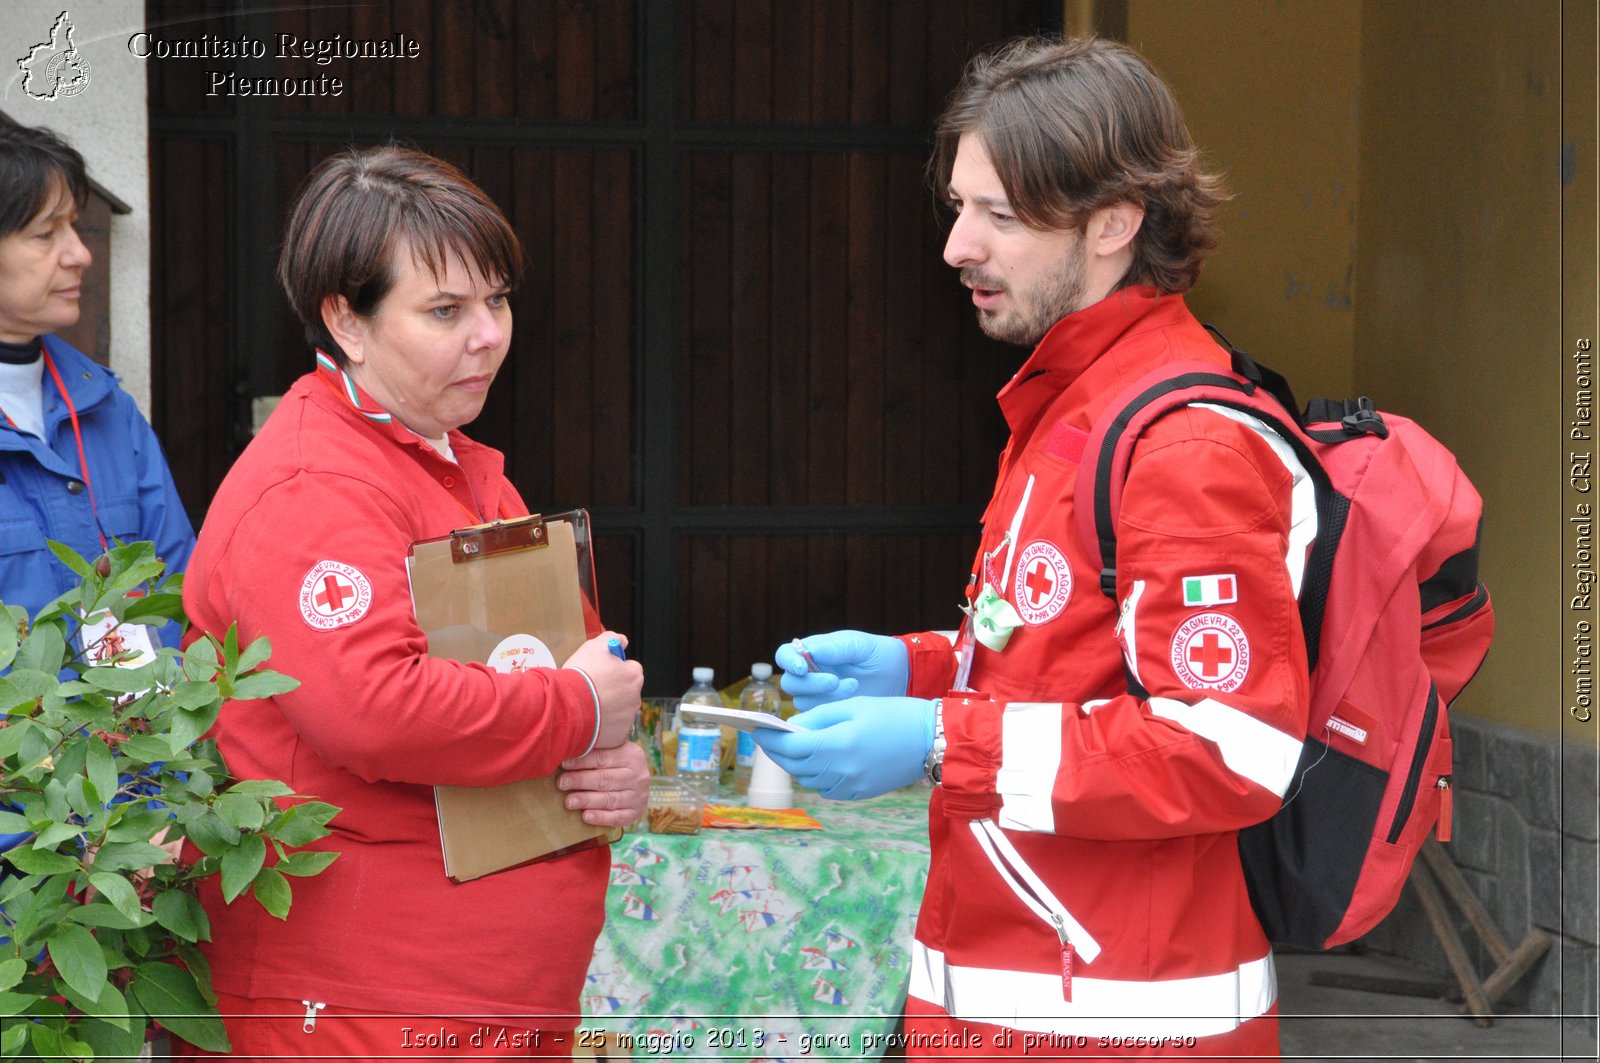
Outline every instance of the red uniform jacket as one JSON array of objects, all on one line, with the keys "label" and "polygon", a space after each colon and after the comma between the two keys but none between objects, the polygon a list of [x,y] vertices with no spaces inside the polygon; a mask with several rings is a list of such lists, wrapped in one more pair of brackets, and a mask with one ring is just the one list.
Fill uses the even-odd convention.
[{"label": "red uniform jacket", "polygon": [[[1086,1036],[1207,1036],[1225,1033],[1272,1009],[1276,995],[1270,954],[1242,881],[1235,834],[1278,810],[1304,734],[1309,681],[1295,598],[1315,515],[1303,469],[1254,426],[1211,410],[1185,409],[1154,424],[1136,446],[1119,516],[1116,603],[1100,592],[1098,560],[1079,541],[1073,497],[1086,436],[1106,404],[1136,379],[1170,361],[1229,361],[1176,297],[1133,287],[1058,322],[998,398],[1012,431],[988,511],[972,586],[992,583],[1023,621],[1000,652],[975,646],[967,693],[950,693],[958,657],[937,634],[907,636],[915,696],[942,696],[948,751],[931,810],[932,865],[916,934],[910,995],[949,1014],[1035,1031]],[[1070,989],[1063,987],[1063,936],[1070,945]]]},{"label": "red uniform jacket", "polygon": [[602,919],[607,857],[603,848],[454,885],[444,875],[432,785],[489,785],[554,773],[563,759],[588,751],[596,732],[596,702],[582,674],[554,668],[502,675],[480,664],[430,658],[412,610],[405,562],[408,544],[487,518],[526,515],[527,509],[503,473],[503,455],[452,432],[453,464],[381,411],[338,374],[324,369],[298,381],[230,472],[211,506],[186,578],[185,605],[196,628],[219,637],[237,620],[241,645],[263,634],[272,640],[271,666],[301,681],[291,694],[226,706],[214,732],[230,770],[241,778],[273,778],[343,809],[322,847],[342,854],[316,878],[292,880],[294,903],[284,923],[246,897],[224,906],[214,878],[201,893],[214,932],[208,953],[217,989],[237,995],[308,1000],[389,1013],[573,1014]]}]

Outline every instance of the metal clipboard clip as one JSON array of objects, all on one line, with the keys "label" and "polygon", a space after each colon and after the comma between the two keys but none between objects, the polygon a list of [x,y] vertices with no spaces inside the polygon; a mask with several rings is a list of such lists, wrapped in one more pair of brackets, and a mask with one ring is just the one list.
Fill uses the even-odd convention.
[{"label": "metal clipboard clip", "polygon": [[458,564],[519,550],[544,548],[550,543],[544,518],[540,514],[508,521],[498,521],[453,531],[449,535],[452,562]]}]

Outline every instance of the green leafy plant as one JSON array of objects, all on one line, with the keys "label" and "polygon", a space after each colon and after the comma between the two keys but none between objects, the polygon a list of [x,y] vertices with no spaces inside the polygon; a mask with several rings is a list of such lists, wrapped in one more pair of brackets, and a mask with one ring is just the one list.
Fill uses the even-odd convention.
[{"label": "green leafy plant", "polygon": [[[281,919],[291,907],[290,878],[321,872],[338,854],[300,848],[327,836],[334,806],[298,798],[279,781],[233,781],[207,734],[228,700],[266,697],[294,689],[297,681],[262,667],[271,653],[264,637],[242,648],[232,627],[220,643],[209,635],[137,665],[118,634],[98,638],[86,624],[107,611],[120,622],[154,625],[183,621],[180,575],[167,578],[150,542],[115,546],[93,564],[58,543],[50,547],[82,582],[28,620],[22,608],[0,604],[0,884],[0,1059],[136,1057],[153,1018],[183,1039],[216,1052],[228,1049],[207,965],[195,944],[210,937],[207,916],[194,895],[199,880],[216,875],[227,902],[258,903]],[[173,862],[172,854],[185,837],[203,854],[191,863]]]}]

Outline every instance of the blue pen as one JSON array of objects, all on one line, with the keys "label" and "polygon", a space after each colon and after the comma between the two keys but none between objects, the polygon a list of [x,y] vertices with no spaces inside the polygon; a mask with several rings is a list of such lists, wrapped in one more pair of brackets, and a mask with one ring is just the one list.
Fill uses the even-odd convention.
[{"label": "blue pen", "polygon": [[621,660],[627,660],[625,648],[619,639],[612,638],[608,640],[608,648],[611,654]]}]

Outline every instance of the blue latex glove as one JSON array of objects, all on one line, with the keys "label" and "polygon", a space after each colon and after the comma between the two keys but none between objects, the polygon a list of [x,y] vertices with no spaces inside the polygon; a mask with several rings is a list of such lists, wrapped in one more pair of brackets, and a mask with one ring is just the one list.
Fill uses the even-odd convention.
[{"label": "blue latex glove", "polygon": [[793,699],[798,710],[806,711],[823,704],[856,696],[897,697],[906,694],[909,677],[909,660],[904,644],[898,639],[852,630],[843,630],[825,634],[812,635],[800,640],[816,665],[816,670],[811,670],[793,643],[778,647],[773,660],[783,671],[781,686]]},{"label": "blue latex glove", "polygon": [[791,722],[806,730],[791,732],[759,727],[752,732],[755,742],[779,765],[804,786],[817,789],[824,798],[851,800],[876,796],[922,779],[924,762],[934,740],[934,704],[931,700],[900,697],[857,697],[828,703],[793,717]]}]

